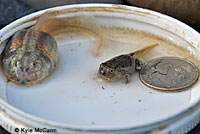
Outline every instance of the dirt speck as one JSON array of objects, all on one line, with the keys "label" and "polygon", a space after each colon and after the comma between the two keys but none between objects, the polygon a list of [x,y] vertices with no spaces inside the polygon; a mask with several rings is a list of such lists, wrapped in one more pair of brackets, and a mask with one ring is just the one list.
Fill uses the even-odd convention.
[{"label": "dirt speck", "polygon": [[143,100],[139,99],[138,102],[141,102]]},{"label": "dirt speck", "polygon": [[91,122],[92,125],[95,125],[95,122]]},{"label": "dirt speck", "polygon": [[116,101],[112,104],[117,104],[119,102]]},{"label": "dirt speck", "polygon": [[87,81],[82,81],[83,84],[87,83],[85,82]]},{"label": "dirt speck", "polygon": [[102,90],[106,90],[105,89],[102,85]]}]

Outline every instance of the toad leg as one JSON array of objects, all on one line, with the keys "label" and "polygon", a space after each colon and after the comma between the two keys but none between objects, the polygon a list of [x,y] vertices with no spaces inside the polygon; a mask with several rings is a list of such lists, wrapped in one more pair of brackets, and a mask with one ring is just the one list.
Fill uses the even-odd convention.
[{"label": "toad leg", "polygon": [[131,74],[127,74],[123,77],[125,77],[125,84],[128,84],[131,80]]}]

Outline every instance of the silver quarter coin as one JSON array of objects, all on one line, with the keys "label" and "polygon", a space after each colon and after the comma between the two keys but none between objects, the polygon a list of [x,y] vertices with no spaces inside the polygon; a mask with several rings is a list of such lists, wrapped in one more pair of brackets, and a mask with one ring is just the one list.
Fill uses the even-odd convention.
[{"label": "silver quarter coin", "polygon": [[143,83],[149,87],[159,90],[166,91],[174,91],[183,90],[191,86],[196,83],[199,77],[199,71],[197,67],[192,63],[184,59],[175,57],[163,57],[155,59],[149,61],[145,63],[141,71],[140,72],[140,79],[142,82]]}]

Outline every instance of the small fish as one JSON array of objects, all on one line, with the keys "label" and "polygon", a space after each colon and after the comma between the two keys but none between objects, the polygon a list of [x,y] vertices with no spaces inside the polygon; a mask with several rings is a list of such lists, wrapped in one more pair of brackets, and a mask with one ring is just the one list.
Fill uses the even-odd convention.
[{"label": "small fish", "polygon": [[149,51],[153,48],[159,44],[155,44],[146,47],[140,50],[133,52],[129,54],[125,54],[117,56],[103,63],[101,63],[98,71],[98,75],[102,78],[109,81],[114,81],[122,79],[125,79],[125,83],[129,83],[131,79],[131,75],[136,71],[140,71],[142,69],[143,63],[140,59],[141,58]]}]

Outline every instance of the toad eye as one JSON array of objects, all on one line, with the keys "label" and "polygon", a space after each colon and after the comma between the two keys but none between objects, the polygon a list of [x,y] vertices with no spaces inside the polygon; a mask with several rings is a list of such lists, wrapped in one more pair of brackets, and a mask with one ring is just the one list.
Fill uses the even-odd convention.
[{"label": "toad eye", "polygon": [[110,73],[113,73],[115,71],[112,69],[110,69]]}]

